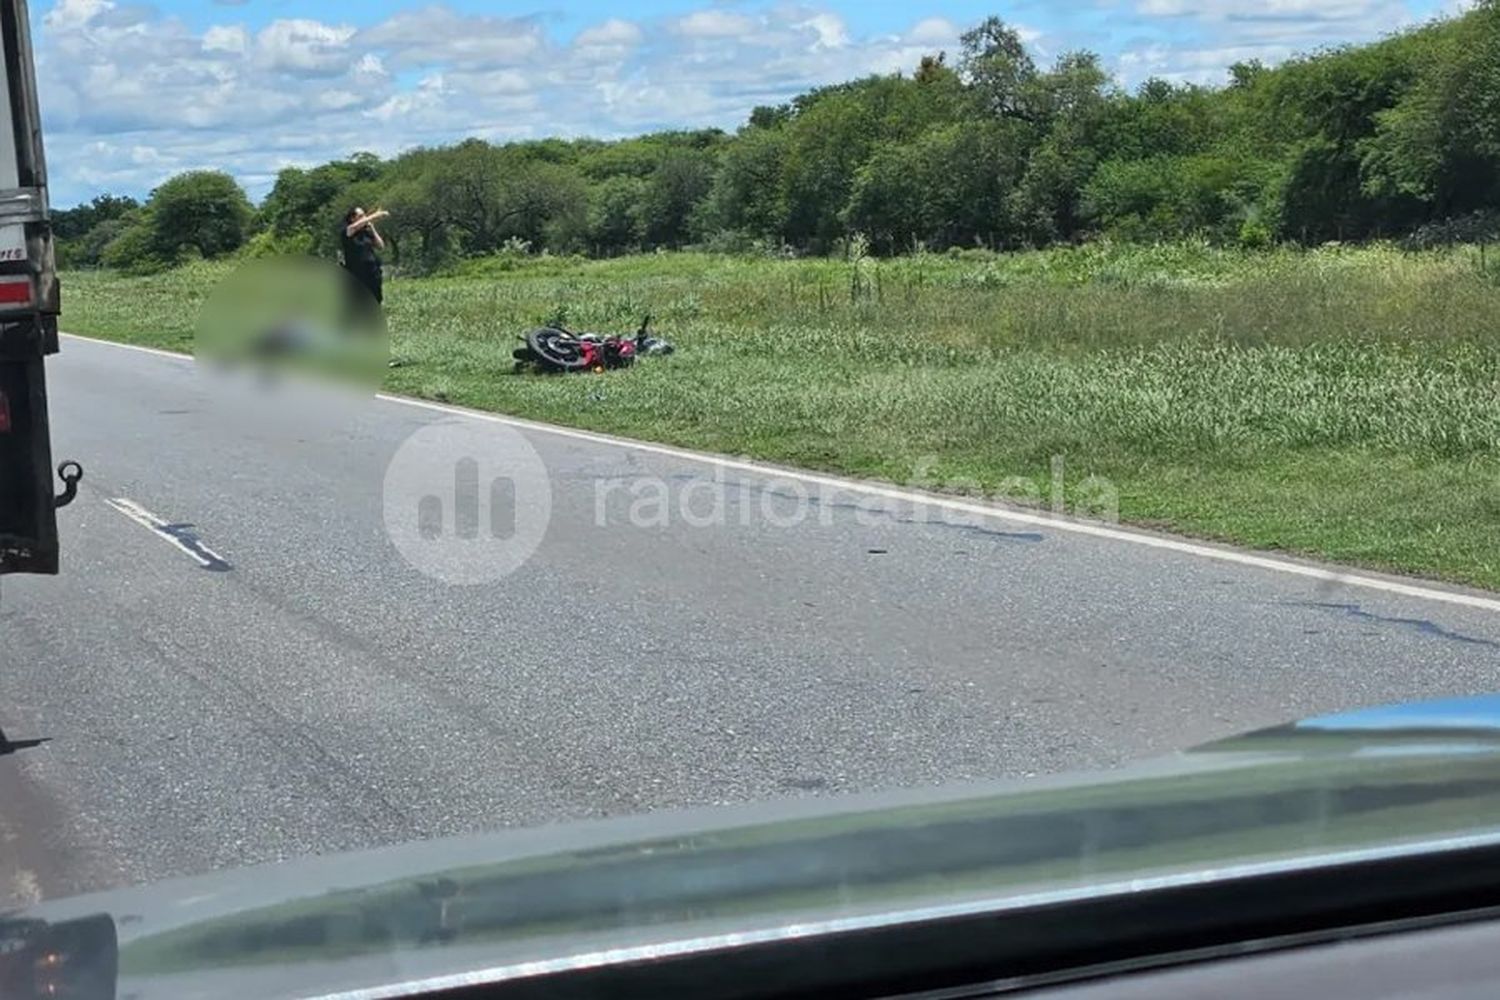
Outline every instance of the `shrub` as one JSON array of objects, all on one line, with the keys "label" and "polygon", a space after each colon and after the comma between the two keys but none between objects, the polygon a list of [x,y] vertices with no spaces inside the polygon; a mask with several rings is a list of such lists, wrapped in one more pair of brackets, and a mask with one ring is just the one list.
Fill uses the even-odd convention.
[{"label": "shrub", "polygon": [[174,265],[177,261],[175,257],[167,258],[158,253],[155,236],[149,215],[144,215],[112,239],[104,248],[100,256],[100,261],[105,267],[119,270],[136,275],[158,273]]},{"label": "shrub", "polygon": [[1402,242],[1405,249],[1422,250],[1466,244],[1481,244],[1500,242],[1500,211],[1485,210],[1424,225],[1418,228]]},{"label": "shrub", "polygon": [[312,234],[304,232],[295,232],[279,236],[274,230],[268,229],[254,235],[239,251],[239,256],[246,259],[257,259],[271,257],[312,255],[314,251]]},{"label": "shrub", "polygon": [[1241,224],[1238,236],[1238,242],[1241,247],[1247,249],[1264,249],[1270,247],[1274,241],[1274,234],[1271,228],[1265,221],[1258,217],[1252,217],[1247,219]]}]

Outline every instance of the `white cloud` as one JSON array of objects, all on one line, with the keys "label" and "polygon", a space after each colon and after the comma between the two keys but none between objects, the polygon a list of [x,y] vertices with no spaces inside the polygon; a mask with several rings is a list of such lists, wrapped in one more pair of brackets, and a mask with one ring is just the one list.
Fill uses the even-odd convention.
[{"label": "white cloud", "polygon": [[747,16],[727,11],[712,9],[694,12],[678,19],[672,29],[680,35],[693,38],[728,38],[747,35],[756,29],[756,22]]},{"label": "white cloud", "polygon": [[540,26],[531,20],[463,15],[443,6],[432,6],[417,10],[402,11],[383,22],[360,33],[358,40],[362,46],[388,53],[391,65],[400,67],[448,65],[470,68],[487,68],[522,64],[544,52],[547,45]]},{"label": "white cloud", "polygon": [[461,91],[495,96],[535,93],[538,82],[529,73],[513,68],[500,69],[477,71],[461,71],[448,75],[454,87]]},{"label": "white cloud", "polygon": [[1393,5],[1385,0],[1138,0],[1137,12],[1150,16],[1185,16],[1243,19],[1265,19],[1288,18],[1319,20],[1367,20],[1381,15]]},{"label": "white cloud", "polygon": [[62,0],[41,19],[36,44],[39,83],[55,203],[66,204],[107,188],[140,195],[175,171],[204,166],[226,167],[247,180],[274,170],[272,150],[289,132],[311,160],[345,154],[366,145],[357,130],[368,126],[356,112],[382,103],[392,87],[376,53],[352,50],[353,28],[304,19],[274,22],[253,37],[240,25],[218,23],[201,32],[149,8],[111,4],[108,0]]},{"label": "white cloud", "polygon": [[961,33],[959,28],[946,18],[938,17],[930,17],[920,21],[913,26],[908,33],[909,40],[914,43],[939,45],[950,44],[956,41]]},{"label": "white cloud", "polygon": [[352,26],[336,26],[306,19],[276,20],[259,32],[256,38],[256,54],[265,68],[293,73],[318,76],[335,74],[348,68],[353,62],[348,43],[356,32]]},{"label": "white cloud", "polygon": [[844,21],[836,15],[829,13],[820,13],[796,25],[800,29],[809,29],[817,35],[816,48],[827,49],[844,48],[850,41]]},{"label": "white cloud", "polygon": [[367,112],[370,117],[389,122],[398,118],[432,111],[439,108],[448,89],[445,78],[442,74],[433,74],[423,78],[413,92],[394,95]]},{"label": "white cloud", "polygon": [[83,27],[100,14],[111,9],[115,6],[110,0],[58,0],[43,18],[44,27],[55,30],[67,30]]},{"label": "white cloud", "polygon": [[604,67],[621,65],[642,45],[646,36],[644,30],[636,23],[615,18],[587,28],[578,34],[572,44],[572,49],[565,63],[569,68],[588,73],[596,72]]},{"label": "white cloud", "polygon": [[380,57],[376,54],[367,52],[360,56],[353,64],[351,68],[351,75],[354,81],[364,87],[377,86],[387,80],[389,76]]},{"label": "white cloud", "polygon": [[1172,48],[1162,45],[1154,45],[1130,51],[1120,54],[1117,67],[1122,78],[1133,85],[1153,76],[1177,83],[1220,84],[1228,77],[1227,68],[1235,63],[1255,60],[1270,63],[1282,60],[1294,54],[1296,50],[1290,46],[1264,45],[1234,46],[1199,49]]},{"label": "white cloud", "polygon": [[153,166],[164,163],[166,159],[159,150],[153,147],[137,145],[130,148],[128,155],[129,161],[133,164],[143,166]]},{"label": "white cloud", "polygon": [[340,111],[358,107],[362,102],[362,98],[355,92],[343,89],[333,89],[320,92],[314,101],[314,107],[318,109]]},{"label": "white cloud", "polygon": [[204,33],[202,47],[205,52],[246,53],[250,43],[248,31],[242,26],[212,26]]},{"label": "white cloud", "polygon": [[1404,0],[1135,0],[1133,11],[1152,22],[1172,28],[1171,40],[1134,46],[1119,55],[1116,65],[1125,83],[1134,84],[1150,76],[1198,83],[1223,83],[1230,63],[1255,59],[1270,64],[1331,43],[1368,41],[1412,22],[1415,16]]},{"label": "white cloud", "polygon": [[632,47],[641,43],[644,37],[644,33],[640,26],[632,22],[613,18],[583,30],[576,38],[574,44],[579,48],[600,47]]}]

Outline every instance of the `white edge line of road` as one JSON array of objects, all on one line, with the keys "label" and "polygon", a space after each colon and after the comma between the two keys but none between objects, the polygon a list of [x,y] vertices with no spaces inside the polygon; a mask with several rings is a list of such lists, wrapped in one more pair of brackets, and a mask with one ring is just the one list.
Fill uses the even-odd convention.
[{"label": "white edge line of road", "polygon": [[[766,477],[944,509],[987,518],[1132,544],[1302,577],[1328,583],[1500,613],[1500,599],[1421,584],[1333,570],[1322,567],[1097,523],[1053,516],[941,496],[871,482],[819,474],[567,427],[379,392],[377,400],[597,444],[604,444]],[[69,338],[180,360],[193,361],[192,355],[64,333]]]}]

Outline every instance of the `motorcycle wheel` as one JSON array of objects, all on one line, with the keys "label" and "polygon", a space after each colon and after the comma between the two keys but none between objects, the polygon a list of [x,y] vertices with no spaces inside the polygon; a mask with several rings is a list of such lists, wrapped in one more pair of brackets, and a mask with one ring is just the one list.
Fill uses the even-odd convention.
[{"label": "motorcycle wheel", "polygon": [[540,366],[548,370],[563,372],[582,371],[587,365],[587,360],[578,339],[572,334],[552,328],[539,328],[526,334],[527,345],[536,357]]}]

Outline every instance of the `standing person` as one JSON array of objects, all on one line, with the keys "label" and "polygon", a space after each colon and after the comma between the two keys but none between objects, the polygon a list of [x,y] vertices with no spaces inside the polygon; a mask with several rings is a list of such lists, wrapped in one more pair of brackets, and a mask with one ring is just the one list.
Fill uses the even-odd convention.
[{"label": "standing person", "polygon": [[367,214],[361,207],[354,207],[346,215],[341,232],[341,246],[344,266],[359,287],[367,291],[378,305],[383,303],[383,275],[382,262],[376,251],[384,250],[385,244],[374,223],[390,216],[384,209]]}]

